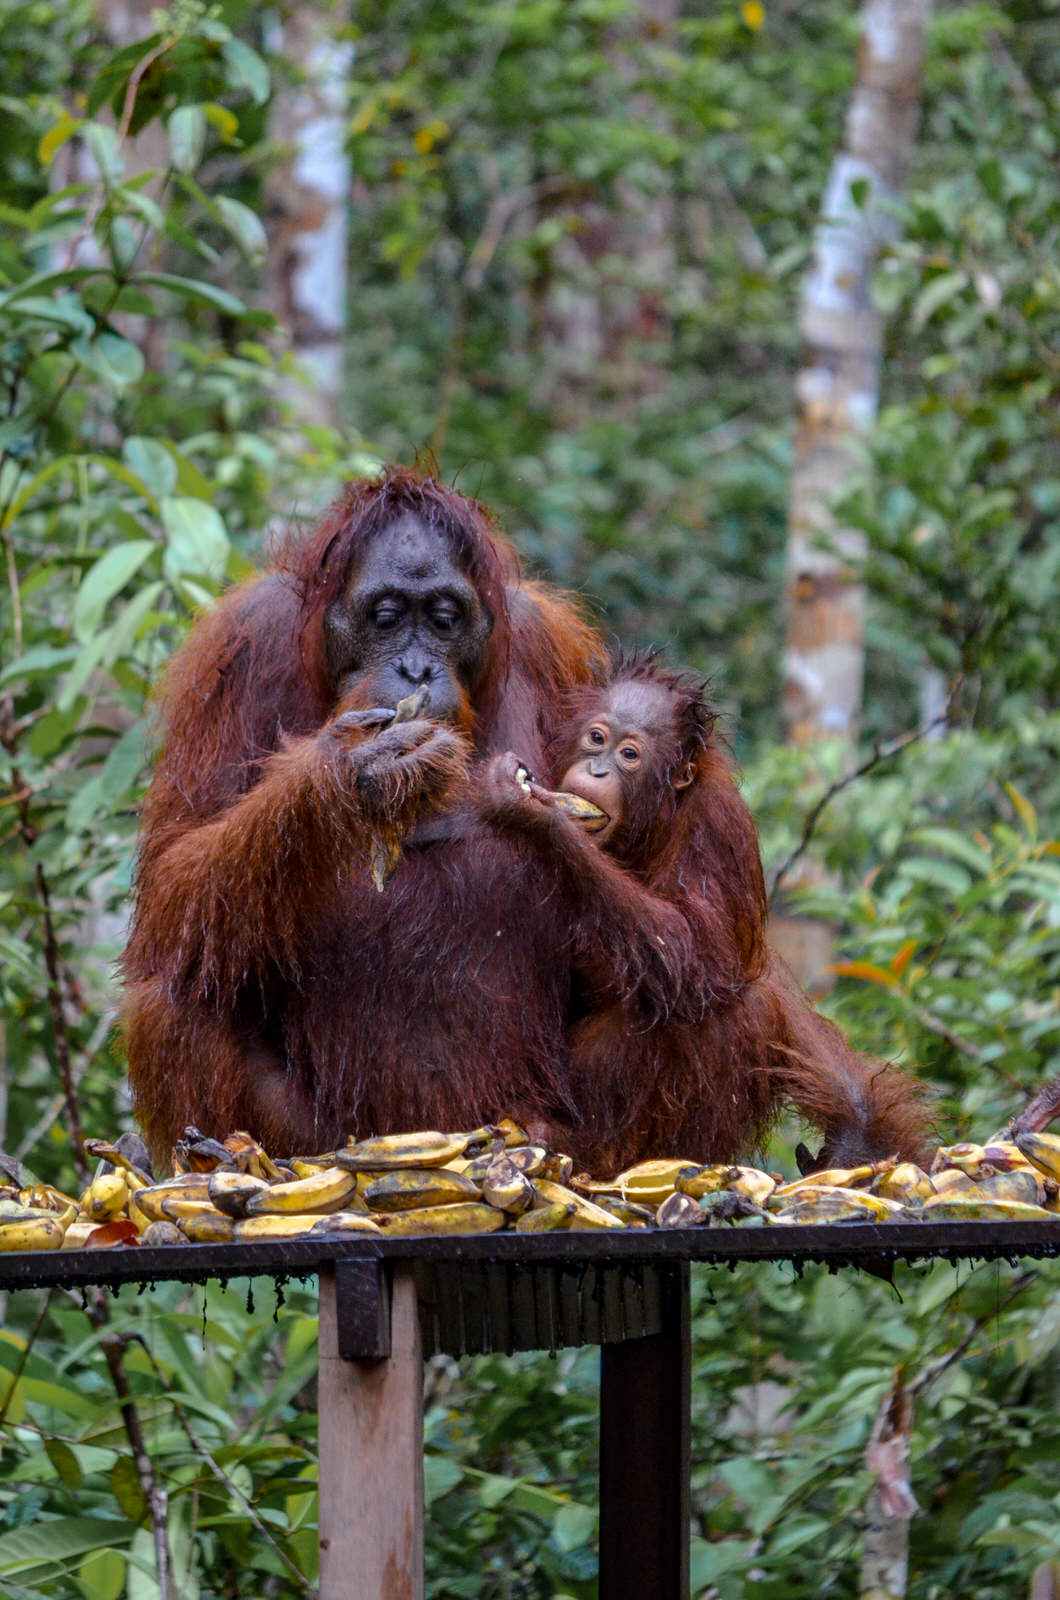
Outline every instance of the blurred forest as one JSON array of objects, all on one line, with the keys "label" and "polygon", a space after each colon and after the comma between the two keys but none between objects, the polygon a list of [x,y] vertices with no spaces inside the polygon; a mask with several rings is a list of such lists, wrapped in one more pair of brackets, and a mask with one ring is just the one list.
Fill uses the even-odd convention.
[{"label": "blurred forest", "polygon": [[[801,841],[806,817],[856,761],[870,770],[831,795],[812,832],[817,887],[799,903],[834,928],[836,984],[825,1003],[860,1046],[902,1063],[937,1090],[940,1136],[986,1138],[1060,1062],[1060,249],[1060,3],[938,3],[929,23],[919,130],[905,199],[893,203],[871,290],[885,327],[880,407],[833,513],[854,540],[868,604],[860,746],[784,742],[785,572],[802,294],[858,63],[859,9],[836,0],[448,0],[366,0],[357,8],[176,4],[156,13],[114,0],[0,0],[0,1142],[39,1178],[73,1188],[86,1171],[77,1130],[104,1137],[128,1125],[113,981],[150,747],[149,686],[196,611],[260,559],[267,529],[314,515],[344,477],[433,450],[443,474],[493,506],[533,569],[581,592],[616,636],[712,674],[772,876]],[[1055,1264],[900,1270],[897,1286],[773,1267],[702,1275],[696,1287],[693,1594],[702,1597],[856,1596],[869,1473],[864,1452],[880,1403],[900,1374],[914,1401],[908,1595],[992,1600],[1060,1594],[1060,1311]],[[305,1286],[240,1294],[167,1288],[143,1297],[10,1296],[0,1326],[0,1595],[142,1600],[304,1596],[315,1582],[315,1297]],[[595,1593],[595,1352],[429,1365],[428,1379],[429,1592],[472,1600],[591,1600]],[[790,1171],[796,1128],[780,1129],[771,1158]]]}]

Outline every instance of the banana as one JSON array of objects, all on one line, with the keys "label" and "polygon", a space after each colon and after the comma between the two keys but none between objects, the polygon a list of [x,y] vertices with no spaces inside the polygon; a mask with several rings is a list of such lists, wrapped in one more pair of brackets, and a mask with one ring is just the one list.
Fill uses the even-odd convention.
[{"label": "banana", "polygon": [[974,1190],[966,1194],[949,1194],[937,1196],[924,1203],[923,1214],[925,1218],[948,1220],[1046,1220],[1055,1221],[1055,1215],[1042,1207],[1014,1201],[984,1199]]},{"label": "banana", "polygon": [[984,1146],[970,1141],[963,1141],[947,1147],[943,1146],[938,1149],[932,1163],[932,1175],[947,1168],[956,1168],[972,1178],[976,1178],[985,1159]]},{"label": "banana", "polygon": [[[0,1205],[0,1221],[25,1221],[48,1216],[56,1214],[51,1207],[31,1206],[19,1200],[1,1200]],[[75,1203],[75,1212],[77,1208]]]},{"label": "banana", "polygon": [[1049,1191],[1050,1186],[1055,1193],[1055,1181],[1031,1169],[1011,1169],[981,1179],[976,1187],[979,1196],[993,1200],[1011,1201],[1043,1207],[1052,1196]]},{"label": "banana", "polygon": [[568,1155],[549,1152],[540,1170],[540,1176],[557,1183],[564,1185],[569,1184],[573,1175],[573,1159]]},{"label": "banana", "polygon": [[515,1220],[515,1230],[521,1233],[535,1233],[567,1230],[571,1227],[576,1209],[572,1203],[556,1203],[527,1211]]},{"label": "banana", "polygon": [[175,1223],[167,1221],[150,1223],[141,1236],[141,1243],[148,1246],[184,1245],[187,1241],[186,1237]]},{"label": "banana", "polygon": [[674,1191],[659,1207],[655,1217],[656,1226],[667,1228],[681,1228],[705,1225],[709,1219],[696,1201],[686,1194]]},{"label": "banana", "polygon": [[[335,1163],[347,1171],[383,1171],[417,1167],[434,1168],[462,1155],[466,1147],[466,1135],[424,1131],[370,1138],[336,1152]],[[528,1142],[523,1134],[518,1143]]]},{"label": "banana", "polygon": [[[200,1203],[198,1211],[192,1212],[193,1202],[183,1202],[188,1209],[185,1213],[164,1220],[173,1222],[189,1241],[200,1243],[229,1243],[234,1239],[237,1225],[231,1218],[225,1216],[210,1206]],[[181,1202],[169,1202],[176,1205]]]},{"label": "banana", "polygon": [[209,1202],[208,1175],[196,1173],[176,1176],[140,1190],[130,1197],[129,1215],[139,1226],[141,1219],[145,1227],[150,1222],[167,1220],[163,1206],[164,1200],[177,1198]]},{"label": "banana", "polygon": [[381,1232],[379,1223],[363,1211],[351,1210],[347,1209],[321,1217],[306,1219],[314,1222],[311,1231],[314,1236],[325,1234],[361,1234],[368,1233],[377,1234]]},{"label": "banana", "polygon": [[726,1166],[714,1164],[705,1166],[687,1165],[676,1174],[675,1185],[676,1191],[696,1200],[721,1191],[726,1188],[726,1177],[733,1169]]},{"label": "banana", "polygon": [[383,1173],[368,1184],[364,1191],[364,1201],[370,1211],[388,1213],[480,1201],[480,1187],[469,1178],[448,1170],[414,1168]]},{"label": "banana", "polygon": [[895,1201],[904,1206],[917,1206],[936,1192],[932,1179],[917,1164],[905,1162],[882,1172],[872,1183],[871,1192]]},{"label": "banana", "polygon": [[1060,1136],[1044,1133],[1017,1134],[1014,1141],[1019,1151],[1039,1170],[1052,1178],[1060,1180]]},{"label": "banana", "polygon": [[723,1187],[729,1191],[744,1195],[758,1205],[763,1207],[776,1188],[776,1180],[770,1175],[754,1167],[733,1166],[728,1169]]},{"label": "banana", "polygon": [[[826,1169],[804,1175],[797,1179],[777,1186],[773,1193],[774,1198],[784,1198],[815,1187],[838,1188],[849,1189],[872,1178],[881,1169],[876,1165],[868,1164],[849,1169]],[[890,1168],[892,1164],[888,1162],[886,1167]]]},{"label": "banana", "polygon": [[781,1195],[779,1190],[769,1197],[766,1208],[770,1211],[788,1209],[794,1205],[810,1204],[818,1200],[826,1201],[838,1207],[851,1208],[862,1211],[873,1219],[884,1220],[902,1211],[904,1207],[897,1201],[863,1191],[835,1186],[817,1185],[786,1196]]},{"label": "banana", "polygon": [[484,1177],[482,1193],[487,1202],[501,1210],[516,1215],[520,1214],[532,1206],[534,1198],[534,1187],[530,1179],[504,1154],[494,1159]]},{"label": "banana", "polygon": [[340,1210],[347,1206],[357,1187],[356,1175],[336,1166],[311,1177],[267,1186],[247,1199],[244,1212],[248,1217],[264,1215],[319,1215]]},{"label": "banana", "polygon": [[872,1220],[863,1209],[854,1204],[848,1204],[811,1190],[810,1195],[799,1201],[790,1203],[783,1209],[772,1214],[772,1220],[779,1225],[820,1225],[855,1220]]},{"label": "banana", "polygon": [[94,1178],[81,1196],[80,1206],[90,1219],[99,1224],[116,1217],[124,1210],[130,1194],[126,1172],[103,1173]]},{"label": "banana", "polygon": [[535,1193],[533,1208],[549,1205],[560,1205],[573,1204],[575,1208],[570,1224],[571,1229],[605,1230],[623,1227],[619,1219],[592,1201],[582,1197],[564,1186],[547,1179],[540,1178],[533,1181]]},{"label": "banana", "polygon": [[936,1195],[974,1192],[976,1186],[975,1181],[962,1171],[956,1168],[948,1168],[932,1174],[931,1179]]},{"label": "banana", "polygon": [[269,1189],[267,1181],[249,1174],[228,1168],[214,1170],[209,1174],[207,1187],[210,1200],[217,1209],[226,1215],[236,1219],[242,1218],[246,1213],[246,1207],[250,1200]]},{"label": "banana", "polygon": [[65,1250],[82,1248],[86,1246],[91,1235],[97,1230],[100,1225],[92,1221],[76,1219],[66,1228],[61,1248]]},{"label": "banana", "polygon": [[61,1249],[64,1237],[72,1218],[65,1222],[55,1214],[32,1216],[26,1220],[5,1220],[0,1223],[0,1252],[6,1252]]},{"label": "banana", "polygon": [[655,1212],[651,1207],[613,1196],[600,1196],[599,1203],[602,1207],[616,1217],[628,1228],[639,1228],[654,1226],[656,1218]]},{"label": "banana", "polygon": [[505,1227],[506,1217],[504,1213],[481,1202],[466,1202],[456,1204],[391,1213],[380,1218],[386,1236],[397,1235],[488,1233]]},{"label": "banana", "polygon": [[476,1157],[470,1161],[447,1163],[448,1169],[459,1171],[476,1183],[482,1183],[494,1161],[501,1155],[529,1177],[539,1175],[551,1177],[552,1173],[548,1170],[550,1158],[544,1147],[527,1145],[504,1148],[500,1151],[490,1151]]},{"label": "banana", "polygon": [[505,1148],[527,1146],[531,1141],[529,1133],[511,1118],[503,1117],[495,1126],[496,1133],[504,1139]]},{"label": "banana", "polygon": [[332,1167],[336,1164],[334,1153],[330,1153],[318,1157],[308,1158],[292,1158],[290,1165],[295,1177],[300,1178],[312,1177]]},{"label": "banana", "polygon": [[587,1193],[617,1196],[647,1205],[659,1204],[674,1192],[679,1175],[683,1172],[700,1169],[689,1162],[678,1159],[645,1161],[625,1170],[609,1181],[579,1184]]}]

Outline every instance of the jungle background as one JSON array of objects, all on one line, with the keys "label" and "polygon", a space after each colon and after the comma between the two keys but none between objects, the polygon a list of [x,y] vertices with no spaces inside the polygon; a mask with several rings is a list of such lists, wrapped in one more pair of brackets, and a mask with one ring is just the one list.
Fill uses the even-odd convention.
[{"label": "jungle background", "polygon": [[[169,12],[83,0],[0,0],[0,991],[0,1145],[40,1178],[75,1188],[85,1172],[77,1130],[104,1137],[128,1125],[114,981],[150,749],[149,686],[196,611],[260,560],[268,528],[316,513],[342,478],[432,449],[443,474],[493,506],[533,569],[580,591],[617,637],[711,674],[772,875],[799,844],[814,804],[829,793],[802,857],[802,911],[828,918],[833,944],[825,1005],[855,1039],[931,1084],[943,1138],[989,1136],[1060,1063],[1060,604],[1060,8],[1054,0],[937,4],[928,24],[919,125],[905,194],[887,204],[871,299],[885,329],[879,410],[848,456],[837,517],[867,599],[859,727],[801,744],[785,726],[786,569],[802,296],[858,65],[859,9],[836,0],[459,0],[265,8],[180,0]],[[695,1286],[693,1594],[702,1597],[856,1596],[869,1471],[863,1454],[879,1404],[900,1375],[914,1401],[908,1595],[983,1600],[1060,1594],[1060,1306],[1055,1265],[902,1268],[897,1284],[779,1268],[701,1273]],[[156,1600],[160,1538],[169,1554],[166,1597],[302,1596],[315,1582],[314,1298],[307,1288],[241,1290],[8,1297],[0,1329],[0,1594]],[[595,1356],[588,1351],[428,1368],[429,1592],[472,1600],[590,1600],[595,1593]],[[769,1160],[791,1172],[795,1128],[781,1128]]]}]

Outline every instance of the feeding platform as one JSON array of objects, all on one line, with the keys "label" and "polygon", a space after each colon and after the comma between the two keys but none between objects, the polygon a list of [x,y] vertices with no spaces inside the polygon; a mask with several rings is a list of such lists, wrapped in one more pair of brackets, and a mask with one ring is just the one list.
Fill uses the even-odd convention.
[{"label": "feeding platform", "polygon": [[218,1281],[249,1276],[320,1279],[319,1377],[320,1600],[423,1600],[422,1358],[441,1351],[454,1356],[592,1344],[601,1345],[600,1508],[600,1600],[688,1600],[690,1416],[689,1266],[694,1262],[716,1265],[765,1260],[884,1271],[893,1261],[1042,1259],[1060,1256],[1060,1217],[1055,1221],[836,1223],[828,1225],[432,1236],[302,1238],[251,1243],[0,1254],[0,1289]]}]

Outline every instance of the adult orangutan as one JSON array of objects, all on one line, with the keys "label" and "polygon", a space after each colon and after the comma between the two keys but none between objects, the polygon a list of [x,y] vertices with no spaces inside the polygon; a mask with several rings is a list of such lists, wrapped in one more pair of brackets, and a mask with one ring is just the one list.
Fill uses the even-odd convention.
[{"label": "adult orangutan", "polygon": [[572,1031],[572,1078],[579,1114],[561,1141],[593,1171],[612,1172],[642,1157],[669,1154],[721,1161],[755,1149],[786,1099],[825,1135],[819,1163],[844,1165],[893,1155],[922,1155],[925,1125],[914,1085],[897,1072],[859,1057],[832,1024],[816,1012],[769,952],[765,941],[766,901],[755,828],[714,736],[715,716],[699,683],[636,658],[618,667],[606,685],[580,689],[552,756],[550,782],[599,806],[609,820],[591,836],[559,809],[549,791],[518,781],[515,756],[499,756],[483,774],[483,813],[510,836],[529,839],[550,864],[572,915],[572,958],[581,983],[582,1016]]},{"label": "adult orangutan", "polygon": [[[268,573],[235,590],[195,627],[162,682],[162,755],[146,801],[134,922],[125,956],[127,1049],[135,1107],[152,1147],[165,1150],[189,1121],[215,1135],[245,1126],[274,1149],[326,1147],[352,1133],[476,1124],[509,1111],[531,1122],[571,1105],[568,1030],[570,987],[565,904],[551,895],[547,871],[529,844],[486,827],[466,801],[467,772],[490,753],[515,747],[540,766],[565,694],[590,680],[604,658],[600,640],[569,602],[545,586],[520,581],[517,557],[482,506],[415,472],[392,468],[378,479],[352,483],[306,543],[289,545]],[[368,865],[381,840],[399,864],[384,894],[374,887]],[[424,688],[429,704],[414,720],[393,722],[394,706]]]}]

